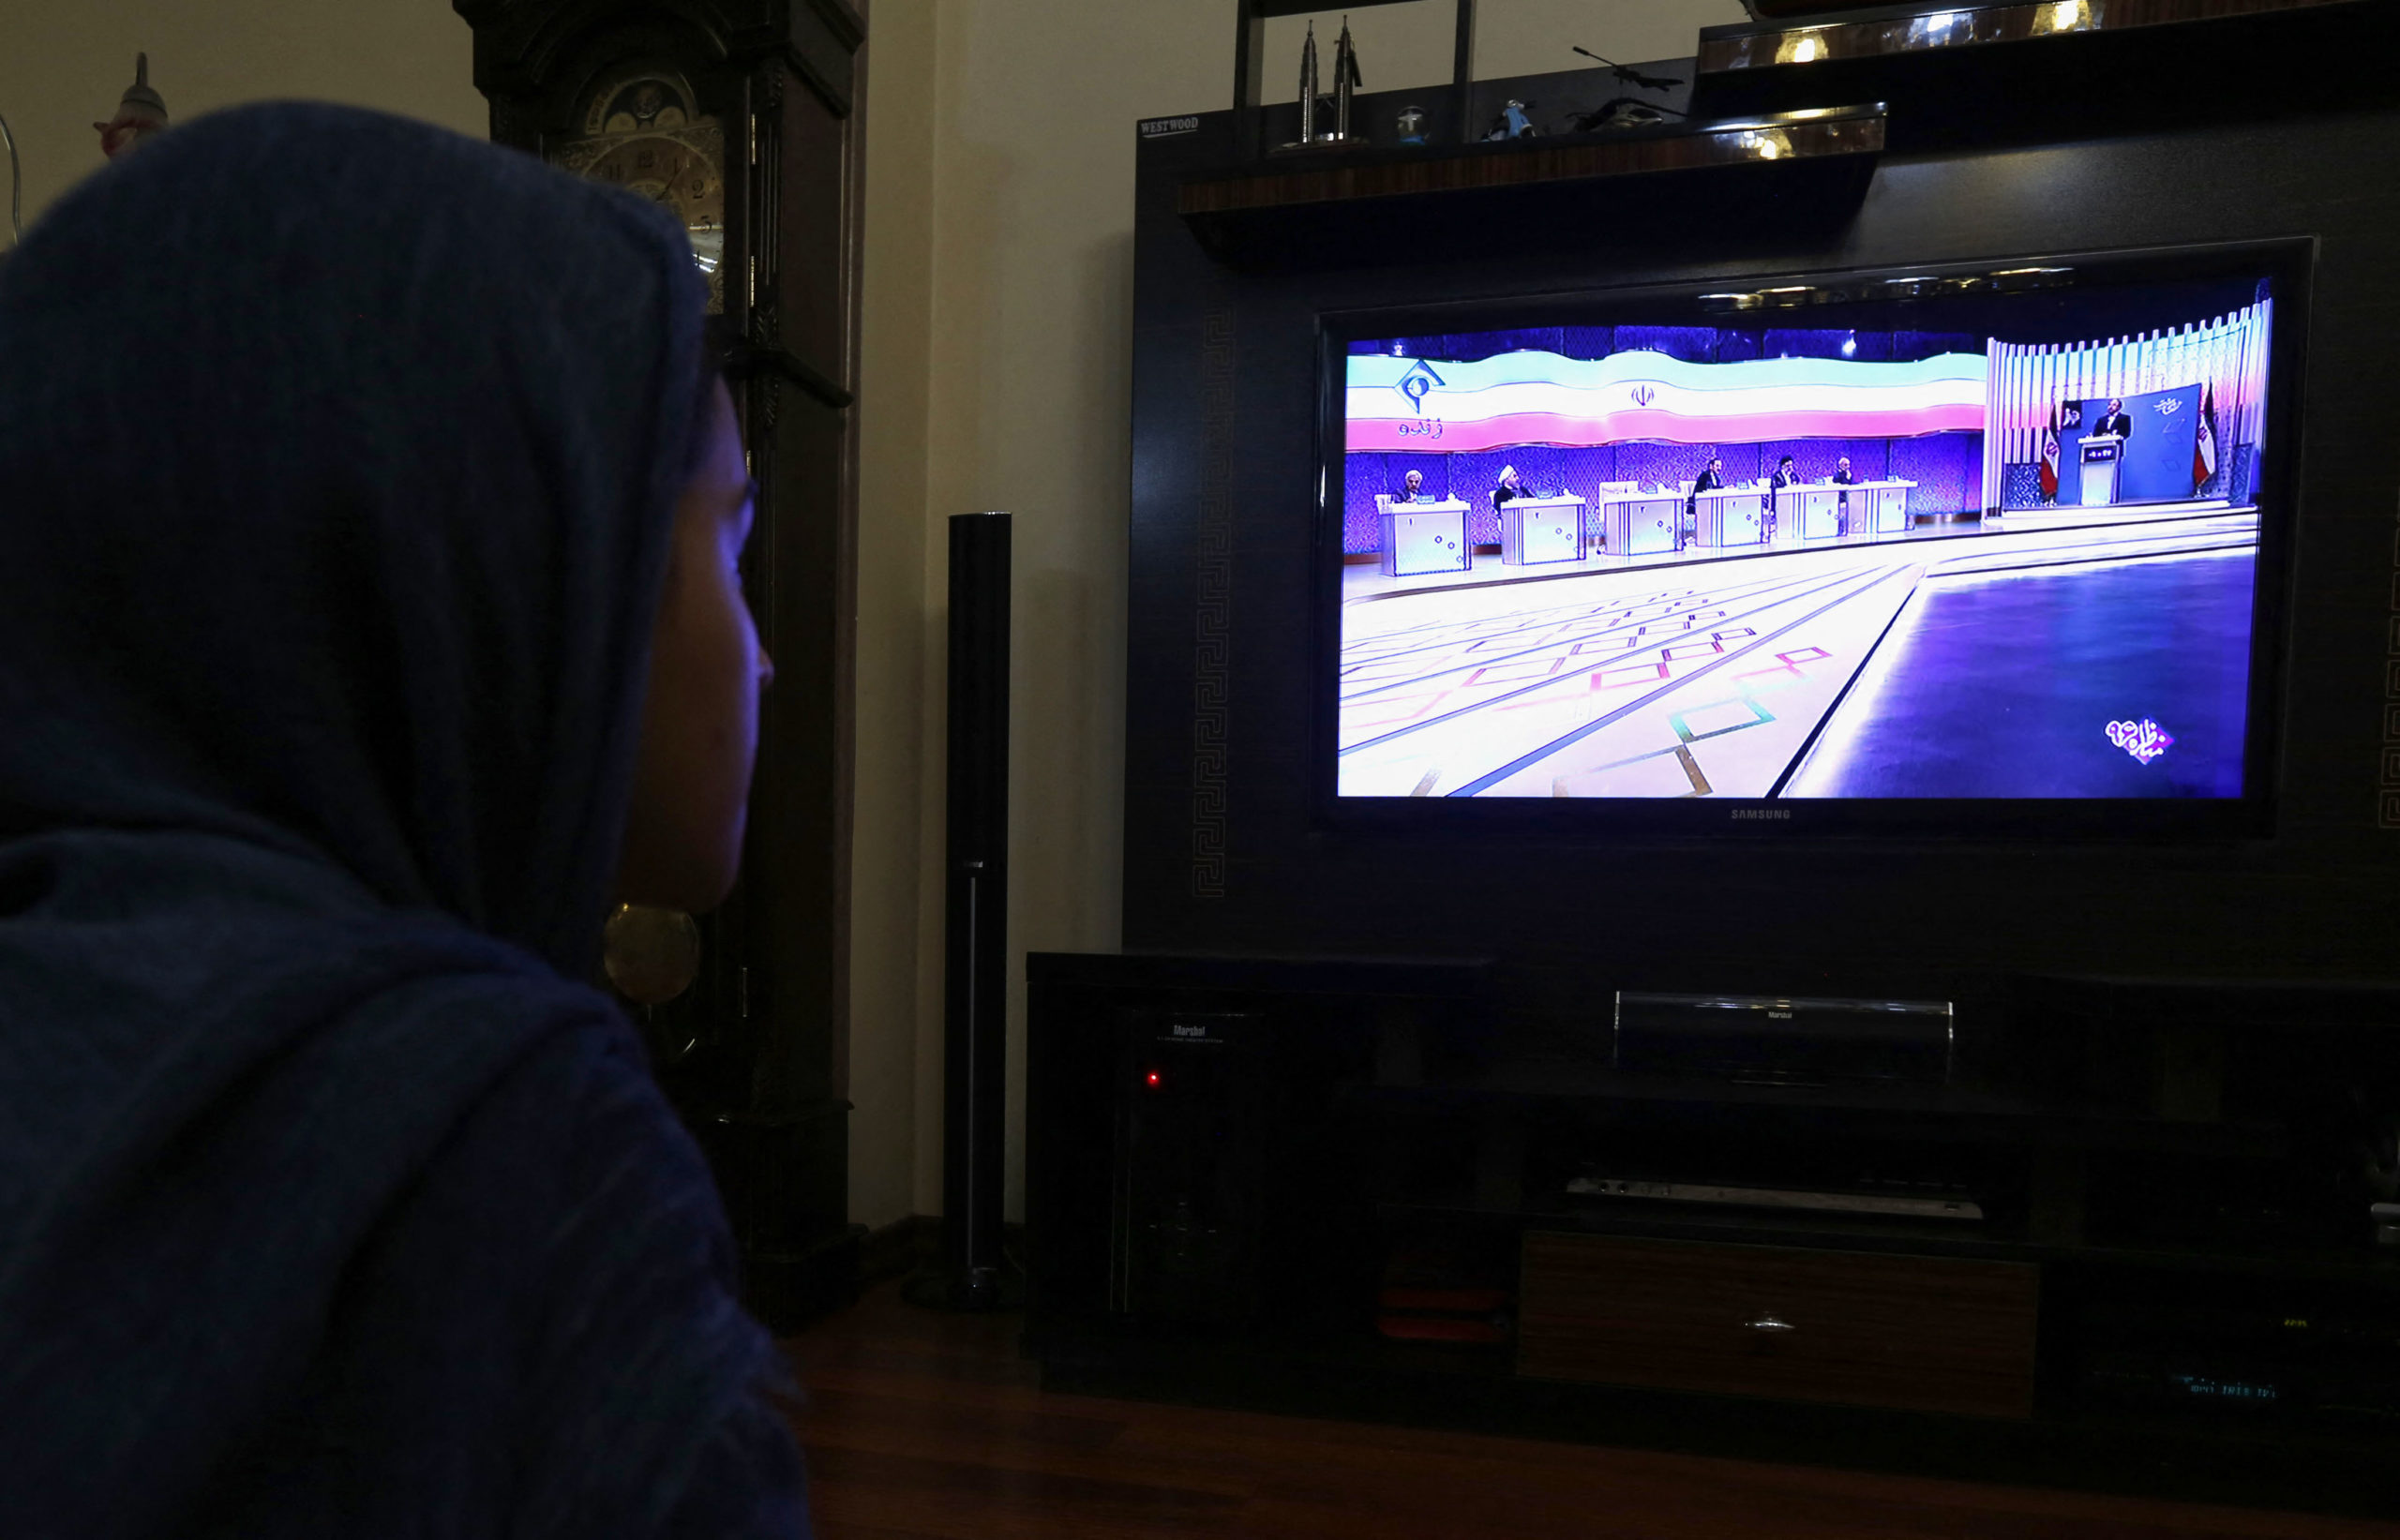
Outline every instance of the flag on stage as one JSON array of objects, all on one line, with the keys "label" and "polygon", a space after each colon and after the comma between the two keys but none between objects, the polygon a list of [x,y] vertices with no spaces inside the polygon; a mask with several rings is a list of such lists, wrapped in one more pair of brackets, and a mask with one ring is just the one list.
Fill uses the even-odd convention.
[{"label": "flag on stage", "polygon": [[2205,385],[2198,426],[2193,474],[2195,492],[2198,491],[2213,477],[2217,462],[2217,449],[2213,415],[2212,390]]},{"label": "flag on stage", "polygon": [[2061,450],[2057,426],[2058,413],[2054,407],[2052,420],[2044,429],[2040,452],[2040,481],[2043,497],[2047,500],[2055,500],[2060,485],[2060,459]]}]

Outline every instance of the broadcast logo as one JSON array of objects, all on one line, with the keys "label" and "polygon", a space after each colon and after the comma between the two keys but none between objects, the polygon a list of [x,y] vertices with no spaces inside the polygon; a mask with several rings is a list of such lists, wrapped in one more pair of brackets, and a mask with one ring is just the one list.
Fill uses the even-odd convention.
[{"label": "broadcast logo", "polygon": [[2108,724],[2106,734],[2111,743],[2123,750],[2145,766],[2165,753],[2176,740],[2153,721],[2145,718],[2138,722],[2118,721]]}]

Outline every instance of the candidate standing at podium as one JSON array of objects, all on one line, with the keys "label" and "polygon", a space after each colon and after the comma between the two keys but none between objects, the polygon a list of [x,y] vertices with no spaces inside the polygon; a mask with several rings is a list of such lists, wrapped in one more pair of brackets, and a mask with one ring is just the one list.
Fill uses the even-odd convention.
[{"label": "candidate standing at podium", "polygon": [[[1830,480],[1832,485],[1847,486],[1856,482],[1850,458],[1845,456],[1838,458],[1837,469]],[[1845,492],[1838,498],[1838,536],[1846,536],[1849,532],[1849,519],[1850,510],[1849,494]]]},{"label": "candidate standing at podium", "polygon": [[1411,503],[1430,501],[1423,494],[1423,473],[1419,471],[1412,469],[1405,473],[1402,493],[1393,501],[1404,503]]},{"label": "candidate standing at podium", "polygon": [[1786,454],[1780,459],[1769,481],[1762,537],[1762,543],[1770,544],[1775,540],[1778,529],[1779,509],[1778,501],[1780,489],[1797,484],[1799,480],[1794,456]]},{"label": "candidate standing at podium", "polygon": [[2108,403],[2107,411],[2092,429],[2091,436],[2112,436],[2122,439],[2129,439],[2133,421],[2123,411],[2122,400],[2112,398]]},{"label": "candidate standing at podium", "polygon": [[1696,510],[1697,499],[1702,493],[1720,489],[1724,486],[1721,457],[1712,456],[1703,471],[1688,494],[1684,518],[1678,531],[1677,552],[1681,552],[1688,545],[1698,545],[1697,514]]}]

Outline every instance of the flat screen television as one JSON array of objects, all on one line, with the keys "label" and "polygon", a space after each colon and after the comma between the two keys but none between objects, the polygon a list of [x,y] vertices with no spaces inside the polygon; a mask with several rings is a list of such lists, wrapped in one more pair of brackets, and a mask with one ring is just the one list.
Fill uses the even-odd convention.
[{"label": "flat screen television", "polygon": [[2272,829],[2299,369],[2309,247],[2284,244],[2093,254],[1575,293],[1324,316],[1322,604],[1317,689],[1319,809],[1331,825],[1540,835],[1845,833],[2244,837]]}]

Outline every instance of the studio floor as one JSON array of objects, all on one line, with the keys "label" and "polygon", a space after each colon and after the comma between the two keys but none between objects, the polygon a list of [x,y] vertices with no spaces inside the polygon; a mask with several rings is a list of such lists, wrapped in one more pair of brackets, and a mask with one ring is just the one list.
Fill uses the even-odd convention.
[{"label": "studio floor", "polygon": [[[2212,505],[2095,519],[2023,519],[1932,537],[1843,544],[1410,590],[1345,588],[1340,688],[1340,786],[1343,796],[1665,797],[2239,796],[2258,512]],[[2159,723],[2174,739],[2171,753],[2140,759],[2108,740],[2113,722]]]},{"label": "studio floor", "polygon": [[1116,1540],[1152,1536],[1372,1537],[1376,1540],[2394,1540],[2400,1525],[2269,1512],[1045,1394],[1034,1365],[1016,1354],[1019,1317],[946,1317],[908,1308],[889,1284],[788,1344],[810,1403],[797,1425],[810,1460],[813,1504],[821,1540]]}]

